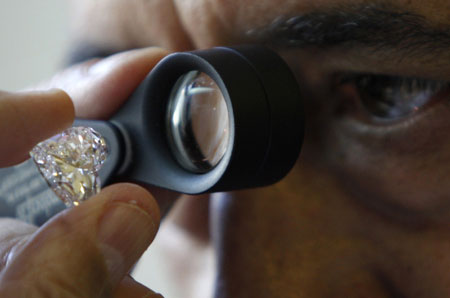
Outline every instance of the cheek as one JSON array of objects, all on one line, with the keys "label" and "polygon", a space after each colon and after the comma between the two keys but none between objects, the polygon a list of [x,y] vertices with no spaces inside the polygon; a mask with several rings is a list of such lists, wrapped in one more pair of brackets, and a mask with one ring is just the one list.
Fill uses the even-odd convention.
[{"label": "cheek", "polygon": [[449,123],[450,109],[443,104],[439,104],[412,120],[389,128],[375,129],[371,127],[363,127],[353,121],[338,121],[334,126],[329,128],[326,138],[327,142],[325,155],[340,179],[350,193],[371,206],[396,215],[416,220],[450,221],[450,154]]}]

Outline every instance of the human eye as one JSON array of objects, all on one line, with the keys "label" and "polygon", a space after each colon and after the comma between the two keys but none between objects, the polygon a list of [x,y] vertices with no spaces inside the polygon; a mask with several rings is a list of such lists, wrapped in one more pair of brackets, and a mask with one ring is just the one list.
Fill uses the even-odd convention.
[{"label": "human eye", "polygon": [[425,110],[433,104],[446,98],[450,98],[450,83],[446,81],[433,80],[421,78],[371,74],[352,74],[342,76],[339,80],[339,85],[342,90],[346,90],[346,97],[351,99],[350,104],[355,108],[358,113],[360,118],[375,124],[388,124],[401,121],[413,116]]}]

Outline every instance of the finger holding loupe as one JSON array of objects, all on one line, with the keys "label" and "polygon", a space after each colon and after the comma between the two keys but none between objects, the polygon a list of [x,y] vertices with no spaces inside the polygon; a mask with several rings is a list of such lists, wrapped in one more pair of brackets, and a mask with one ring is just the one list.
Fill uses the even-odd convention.
[{"label": "finger holding loupe", "polygon": [[[74,126],[90,129],[75,128],[68,132],[61,143],[47,144],[47,148],[58,149],[52,164],[57,166],[56,174],[48,171],[48,157],[40,153],[41,159],[36,161],[43,175],[48,174],[47,182],[67,206],[75,205],[98,192],[100,187],[117,180],[123,180],[160,187],[182,193],[194,194],[251,188],[273,184],[283,178],[293,166],[299,155],[304,135],[304,118],[301,92],[294,76],[284,61],[274,52],[262,46],[243,46],[230,48],[222,47],[199,51],[171,54],[158,63],[119,111],[109,121],[77,120]],[[90,166],[98,170],[100,163],[104,163],[98,173],[91,171]],[[54,186],[59,184],[60,190],[69,193],[61,195]],[[91,140],[92,144],[84,144],[83,140]],[[77,160],[77,156],[85,157],[84,161]],[[55,178],[60,179],[55,182],[48,181]],[[82,176],[88,172],[92,176]]]}]

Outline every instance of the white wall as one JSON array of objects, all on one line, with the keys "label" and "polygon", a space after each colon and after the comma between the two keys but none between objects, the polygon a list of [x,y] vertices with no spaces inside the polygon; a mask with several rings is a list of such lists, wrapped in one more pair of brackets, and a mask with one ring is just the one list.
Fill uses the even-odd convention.
[{"label": "white wall", "polygon": [[68,6],[66,0],[0,0],[0,90],[14,91],[50,77],[62,64],[66,50],[68,27]]}]

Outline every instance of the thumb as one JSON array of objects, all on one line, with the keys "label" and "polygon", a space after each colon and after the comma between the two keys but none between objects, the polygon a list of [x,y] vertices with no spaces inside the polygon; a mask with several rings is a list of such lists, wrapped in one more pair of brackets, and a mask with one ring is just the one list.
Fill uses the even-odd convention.
[{"label": "thumb", "polygon": [[159,225],[159,210],[154,200],[148,192],[137,186],[129,184],[119,184],[104,189],[100,194],[81,205],[63,212],[42,227],[25,243],[13,246],[2,258],[8,260],[0,275],[0,297],[111,297],[131,268],[152,241]]}]

